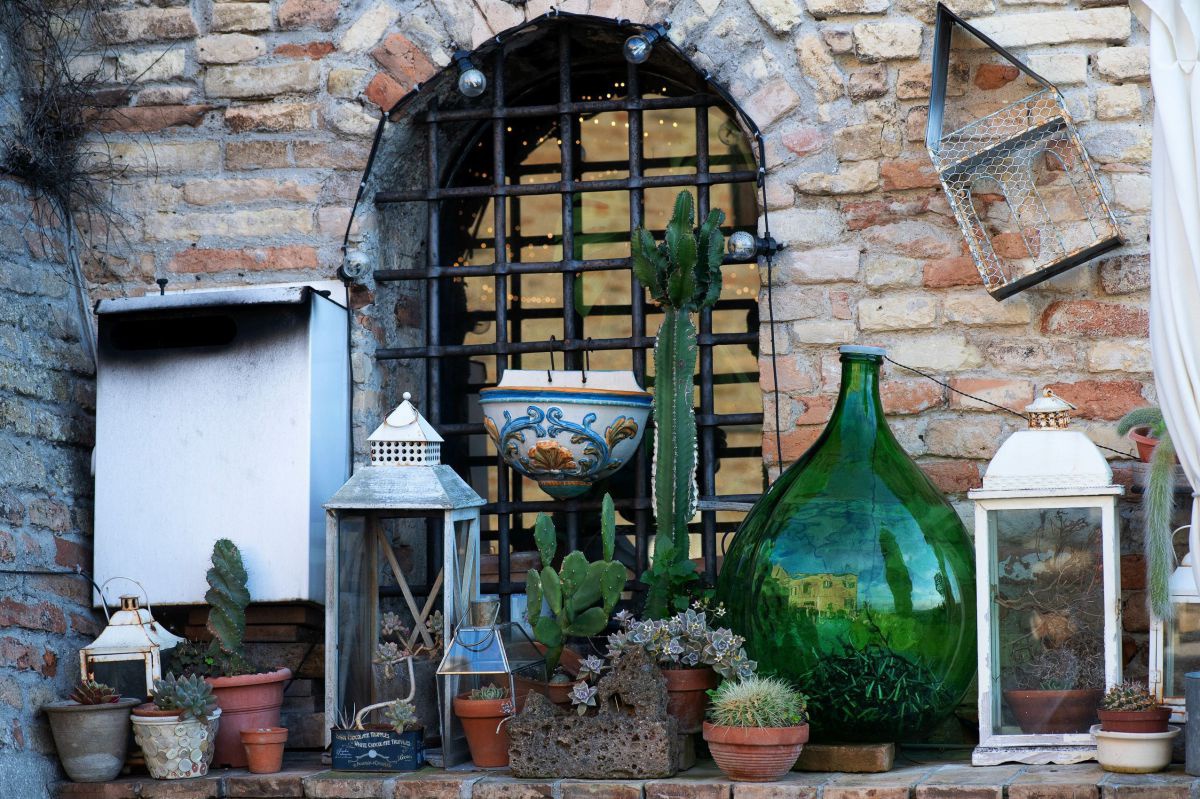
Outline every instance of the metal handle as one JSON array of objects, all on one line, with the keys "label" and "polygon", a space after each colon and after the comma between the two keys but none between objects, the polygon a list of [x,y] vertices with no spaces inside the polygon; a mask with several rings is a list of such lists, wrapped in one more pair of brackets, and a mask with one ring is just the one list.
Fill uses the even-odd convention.
[{"label": "metal handle", "polygon": [[114,580],[125,580],[134,584],[141,590],[143,599],[145,600],[145,606],[148,612],[153,615],[147,592],[143,585],[134,579],[122,576],[113,576],[97,587],[106,617],[106,621],[111,620],[111,615],[109,611],[106,598],[104,592],[105,587]]}]

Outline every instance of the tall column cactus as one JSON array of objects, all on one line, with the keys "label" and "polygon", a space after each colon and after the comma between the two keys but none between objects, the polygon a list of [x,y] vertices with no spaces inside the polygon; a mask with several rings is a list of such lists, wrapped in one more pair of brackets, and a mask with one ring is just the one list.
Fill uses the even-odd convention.
[{"label": "tall column cactus", "polygon": [[648,229],[637,229],[631,243],[634,273],[665,312],[655,345],[654,415],[655,419],[653,492],[657,527],[652,565],[643,579],[649,586],[645,613],[652,618],[663,618],[687,605],[687,584],[697,578],[689,558],[688,524],[697,509],[696,468],[697,434],[693,402],[693,380],[697,359],[697,333],[693,314],[716,303],[722,288],[721,266],[724,240],[720,228],[726,215],[715,208],[697,230],[691,194],[683,190],[677,197],[672,218],[666,227],[665,240],[657,245]]},{"label": "tall column cactus", "polygon": [[[603,498],[601,516],[602,560],[591,562],[579,551],[568,552],[557,572],[552,564],[557,548],[557,535],[552,519],[544,514],[539,514],[535,526],[535,538],[543,568],[528,572],[526,585],[527,599],[527,618],[532,626],[536,640],[546,647],[546,679],[550,679],[558,665],[568,636],[592,636],[603,632],[625,586],[626,570],[622,563],[613,560],[615,545],[615,508],[610,495]],[[542,615],[543,598],[550,611],[549,615]]]},{"label": "tall column cactus", "polygon": [[211,567],[207,572],[206,577],[209,587],[204,597],[210,608],[206,625],[213,638],[209,653],[225,676],[254,672],[244,655],[244,640],[246,628],[246,609],[251,599],[247,586],[248,575],[237,547],[230,539],[219,539],[214,544]]}]

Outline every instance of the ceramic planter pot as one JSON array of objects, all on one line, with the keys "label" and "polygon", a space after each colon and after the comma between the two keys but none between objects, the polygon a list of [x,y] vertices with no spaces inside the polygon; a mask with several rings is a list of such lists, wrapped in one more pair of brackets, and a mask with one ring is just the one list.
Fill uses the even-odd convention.
[{"label": "ceramic planter pot", "polygon": [[284,750],[288,735],[288,729],[281,727],[274,728],[246,729],[240,731],[240,739],[246,751],[247,767],[250,772],[264,774],[275,773],[281,770]]},{"label": "ceramic planter pot", "polygon": [[1107,732],[1134,733],[1164,733],[1168,731],[1168,724],[1172,710],[1165,707],[1161,707],[1150,710],[1142,711],[1112,711],[1100,710],[1098,714],[1102,729]]},{"label": "ceramic planter pot", "polygon": [[731,780],[749,782],[767,782],[777,780],[787,774],[795,764],[809,736],[809,725],[773,728],[731,727],[714,725],[706,721],[703,725],[703,736],[717,765]]},{"label": "ceramic planter pot", "polygon": [[135,740],[142,750],[150,775],[155,779],[180,779],[207,775],[214,753],[214,742],[219,728],[222,712],[218,707],[206,722],[195,719],[180,720],[178,713],[173,711],[143,710],[144,706],[134,709],[132,721]]},{"label": "ceramic planter pot", "polygon": [[1024,734],[1050,733],[1055,734],[1082,733],[1097,719],[1096,712],[1104,693],[1102,689],[1075,689],[1071,690],[1018,690],[1004,691],[1003,695]]},{"label": "ceramic planter pot", "polygon": [[291,677],[291,671],[285,667],[271,672],[229,677],[206,678],[222,711],[223,720],[218,733],[213,761],[219,766],[241,768],[247,766],[247,756],[240,737],[241,730],[280,727],[280,712],[285,684]]},{"label": "ceramic planter pot", "polygon": [[1105,771],[1123,773],[1151,773],[1159,771],[1169,766],[1174,739],[1180,732],[1180,727],[1170,726],[1167,731],[1158,733],[1124,733],[1104,731],[1099,724],[1089,728],[1097,743],[1097,760]]},{"label": "ceramic planter pot", "polygon": [[668,693],[668,713],[676,718],[680,734],[689,734],[701,731],[706,710],[710,702],[707,691],[716,687],[720,680],[716,673],[709,667],[695,669],[676,669],[662,668],[661,672],[665,680]]},{"label": "ceramic planter pot", "polygon": [[504,710],[504,705],[511,701],[507,698],[497,699],[471,699],[469,693],[462,693],[453,700],[453,709],[463,726],[474,764],[481,768],[495,768],[506,767],[509,763],[509,737],[506,725],[501,723],[508,715]]},{"label": "ceramic planter pot", "polygon": [[1148,426],[1133,427],[1129,432],[1128,437],[1135,445],[1139,460],[1145,463],[1149,463],[1154,450],[1157,445],[1159,440],[1149,435],[1150,429]]},{"label": "ceramic planter pot", "polygon": [[652,404],[652,395],[641,388],[630,371],[565,371],[507,370],[498,385],[479,392],[486,430],[505,462],[519,473],[537,482],[544,492],[559,499],[577,497],[587,492],[595,482],[609,477],[630,460],[641,441]]},{"label": "ceramic planter pot", "polygon": [[82,705],[70,700],[54,701],[43,708],[47,714],[60,761],[69,778],[75,782],[106,782],[117,778],[125,761],[130,727],[130,711],[140,701],[135,698],[127,698],[117,702],[94,705]]}]

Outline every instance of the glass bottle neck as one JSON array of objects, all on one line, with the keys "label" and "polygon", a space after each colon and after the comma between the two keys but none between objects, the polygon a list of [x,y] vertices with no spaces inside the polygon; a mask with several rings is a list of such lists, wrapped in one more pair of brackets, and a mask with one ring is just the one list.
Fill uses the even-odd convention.
[{"label": "glass bottle neck", "polygon": [[838,399],[828,424],[830,432],[842,439],[860,439],[870,441],[874,439],[880,427],[886,427],[879,389],[879,376],[881,361],[878,357],[866,355],[843,355],[841,382]]}]

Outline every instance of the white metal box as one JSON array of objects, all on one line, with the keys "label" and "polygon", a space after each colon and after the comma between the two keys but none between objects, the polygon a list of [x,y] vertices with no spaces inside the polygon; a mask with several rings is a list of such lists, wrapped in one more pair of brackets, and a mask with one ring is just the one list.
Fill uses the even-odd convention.
[{"label": "white metal box", "polygon": [[213,541],[227,536],[240,547],[250,576],[249,590],[254,601],[324,601],[324,503],[349,477],[349,370],[345,308],[307,286],[190,292],[103,300],[98,305],[99,330],[95,475],[95,576],[98,583],[119,575],[138,580],[154,604],[202,604]]}]

